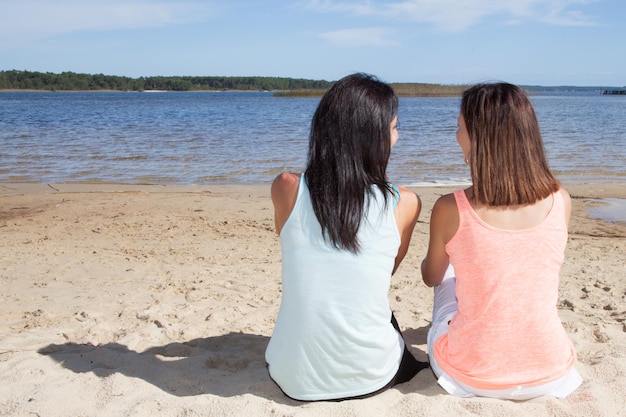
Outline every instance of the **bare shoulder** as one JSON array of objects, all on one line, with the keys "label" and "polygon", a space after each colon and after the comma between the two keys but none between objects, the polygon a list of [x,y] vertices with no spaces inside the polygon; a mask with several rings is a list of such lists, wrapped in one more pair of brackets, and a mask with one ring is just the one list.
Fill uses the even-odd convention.
[{"label": "bare shoulder", "polygon": [[571,197],[569,193],[565,189],[561,188],[559,191],[566,205],[571,205]]},{"label": "bare shoulder", "polygon": [[405,204],[410,205],[414,207],[421,208],[421,201],[417,193],[403,186],[398,186],[400,193],[400,202],[404,201]]},{"label": "bare shoulder", "polygon": [[561,188],[559,191],[563,199],[564,205],[566,224],[568,224],[569,226],[569,221],[571,216],[572,204],[570,195],[565,189]]},{"label": "bare shoulder", "polygon": [[276,177],[273,182],[271,188],[272,199],[276,201],[277,200],[281,200],[293,193],[297,189],[299,182],[299,174],[287,172],[283,172]]},{"label": "bare shoulder", "polygon": [[431,234],[436,233],[444,244],[450,241],[458,229],[459,223],[459,214],[456,201],[454,194],[447,194],[438,198],[433,207],[431,215],[430,224]]},{"label": "bare shoulder", "polygon": [[274,180],[271,187],[271,196],[274,207],[275,215],[275,228],[277,233],[280,234],[281,230],[288,218],[295,204],[297,197],[299,182],[299,174],[285,172],[278,175]]},{"label": "bare shoulder", "polygon": [[297,184],[299,180],[300,174],[296,173],[288,172],[283,172],[276,176],[276,177],[273,182],[273,184],[293,184],[293,183]]},{"label": "bare shoulder", "polygon": [[436,212],[438,214],[445,215],[450,214],[450,211],[457,212],[457,207],[456,200],[453,193],[449,193],[451,194],[446,194],[438,198],[435,203],[433,207],[433,216]]},{"label": "bare shoulder", "polygon": [[396,208],[396,218],[403,224],[415,224],[419,216],[421,209],[421,201],[417,193],[403,186],[398,186],[400,194],[398,204]]}]

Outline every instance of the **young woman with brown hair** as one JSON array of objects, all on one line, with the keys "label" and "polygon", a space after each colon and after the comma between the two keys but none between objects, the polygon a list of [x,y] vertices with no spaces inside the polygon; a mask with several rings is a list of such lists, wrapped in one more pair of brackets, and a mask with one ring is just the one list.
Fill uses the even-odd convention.
[{"label": "young woman with brown hair", "polygon": [[567,229],[571,210],[571,198],[548,168],[537,118],[529,97],[520,87],[505,83],[476,85],[464,92],[458,121],[457,140],[471,171],[472,187],[439,197],[431,214],[429,247],[421,269],[424,283],[435,287],[433,319],[428,336],[428,349],[431,366],[441,386],[452,394],[460,396],[483,396],[520,400],[543,395],[565,397],[578,387],[582,380],[573,366],[576,359],[575,350],[564,329],[557,312],[559,277],[568,235]]}]

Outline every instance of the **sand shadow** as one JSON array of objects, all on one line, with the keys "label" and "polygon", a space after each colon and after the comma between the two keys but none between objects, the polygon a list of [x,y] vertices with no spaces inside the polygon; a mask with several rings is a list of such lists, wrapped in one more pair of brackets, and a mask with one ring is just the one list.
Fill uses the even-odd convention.
[{"label": "sand shadow", "polygon": [[[418,393],[423,396],[432,397],[441,395],[445,393],[438,385],[435,376],[430,366],[420,372],[408,382],[393,387],[404,394]],[[417,328],[406,328],[402,333],[410,351],[418,361],[428,361],[428,353],[415,345],[426,345],[428,332],[431,326],[429,325]]]},{"label": "sand shadow", "polygon": [[41,354],[50,357],[66,368],[77,373],[91,372],[100,377],[106,377],[118,373],[135,378],[140,378],[170,394],[182,397],[208,394],[229,397],[248,393],[280,403],[294,405],[299,404],[285,396],[269,377],[264,357],[265,349],[269,341],[269,337],[260,335],[240,333],[230,333],[225,335],[196,339],[181,343],[172,343],[162,346],[153,347],[141,352],[131,350],[126,346],[116,343],[110,343],[96,346],[76,343],[52,344],[37,350]]},{"label": "sand shadow", "polygon": [[430,328],[430,325],[417,328],[409,328],[405,329],[402,333],[405,340],[409,345],[422,345],[427,343],[427,338],[428,332]]},{"label": "sand shadow", "polygon": [[[40,354],[50,357],[66,368],[76,373],[86,373],[91,372],[102,378],[118,373],[130,377],[142,379],[168,393],[181,397],[211,394],[223,397],[231,397],[248,393],[260,397],[282,404],[293,405],[307,404],[286,397],[268,376],[264,354],[270,337],[253,334],[232,333],[153,347],[141,352],[134,351],[119,343],[109,343],[97,346],[77,343],[51,344],[38,350]],[[395,387],[404,393],[422,389],[433,383],[428,375],[430,369],[422,370],[412,381]],[[427,328],[407,329],[404,336],[409,344],[425,343]],[[426,353],[416,348],[411,348],[412,353],[420,360],[427,360]]]}]

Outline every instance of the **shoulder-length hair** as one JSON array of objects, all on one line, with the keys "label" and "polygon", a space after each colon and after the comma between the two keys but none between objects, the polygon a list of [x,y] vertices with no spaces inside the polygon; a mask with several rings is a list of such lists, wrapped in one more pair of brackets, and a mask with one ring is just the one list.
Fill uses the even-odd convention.
[{"label": "shoulder-length hair", "polygon": [[544,147],[536,114],[528,96],[522,88],[508,83],[477,84],[463,93],[460,112],[466,125],[470,140],[469,164],[473,183],[473,197],[476,202],[492,206],[505,206],[530,204],[545,198],[560,188],[559,182],[550,170],[545,155]]},{"label": "shoulder-length hair", "polygon": [[386,171],[391,149],[390,124],[397,114],[398,100],[392,88],[369,74],[358,73],[344,77],[333,85],[322,98],[313,116],[309,140],[308,160],[305,175],[315,214],[322,228],[322,232],[334,247],[358,253],[360,247],[357,235],[364,213],[367,197],[372,195],[372,185],[382,190],[386,205],[390,186],[387,180]]}]

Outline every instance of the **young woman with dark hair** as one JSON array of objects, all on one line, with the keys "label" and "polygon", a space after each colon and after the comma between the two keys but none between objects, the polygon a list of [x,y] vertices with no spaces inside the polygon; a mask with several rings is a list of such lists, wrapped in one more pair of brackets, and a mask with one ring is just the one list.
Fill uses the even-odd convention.
[{"label": "young woman with dark hair", "polygon": [[428,364],[416,360],[406,347],[398,325],[390,309],[388,298],[391,277],[406,254],[421,205],[418,195],[403,187],[398,187],[388,182],[386,171],[391,149],[398,139],[397,124],[398,100],[392,88],[369,74],[354,74],[338,80],[322,98],[312,120],[307,168],[303,174],[281,173],[273,182],[271,191],[275,212],[275,228],[281,239],[282,262],[282,300],[275,327],[266,352],[269,374],[286,395],[297,400],[336,400],[368,396],[410,379]]},{"label": "young woman with dark hair", "polygon": [[559,275],[568,236],[567,230],[571,209],[570,197],[550,171],[545,155],[538,122],[531,101],[520,87],[505,83],[476,85],[463,93],[458,121],[457,139],[471,172],[472,187],[439,197],[431,213],[429,247],[421,269],[424,283],[435,287],[433,318],[427,341],[430,363],[440,385],[449,393],[459,396],[481,396],[520,400],[546,395],[563,398],[575,390],[583,381],[573,366],[576,359],[575,350],[564,329],[557,312]]}]

